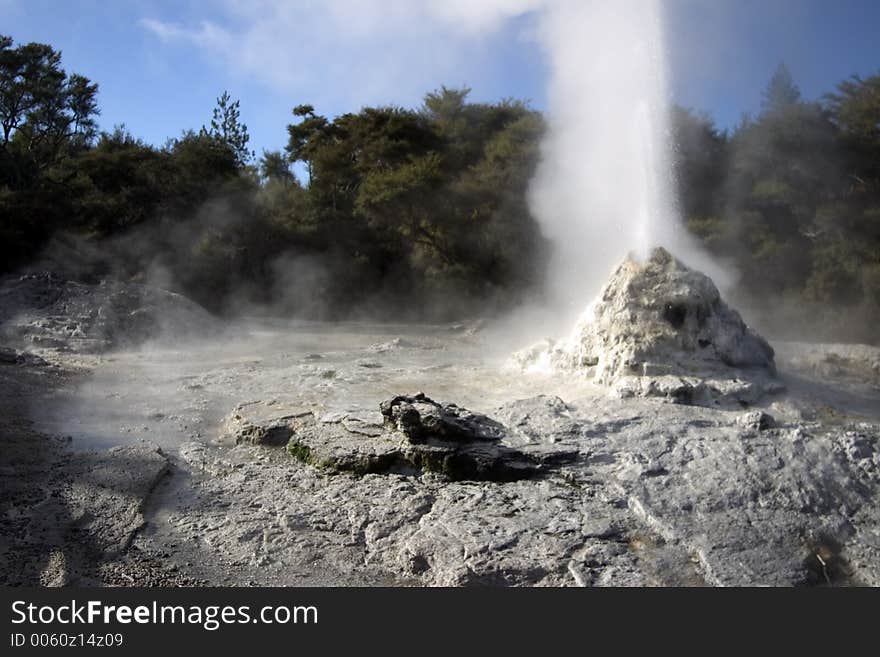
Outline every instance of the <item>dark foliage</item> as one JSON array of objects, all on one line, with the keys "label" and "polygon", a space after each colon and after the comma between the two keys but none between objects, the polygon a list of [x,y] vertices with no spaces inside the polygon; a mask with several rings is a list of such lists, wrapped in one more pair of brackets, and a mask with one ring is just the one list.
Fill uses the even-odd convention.
[{"label": "dark foliage", "polygon": [[688,227],[715,254],[733,264],[740,277],[735,295],[763,318],[770,331],[780,336],[879,342],[880,294],[880,169],[880,75],[844,81],[820,103],[803,101],[786,68],[780,67],[766,88],[761,114],[745,118],[730,135],[717,132],[709,119],[680,109],[676,114],[680,195]]}]

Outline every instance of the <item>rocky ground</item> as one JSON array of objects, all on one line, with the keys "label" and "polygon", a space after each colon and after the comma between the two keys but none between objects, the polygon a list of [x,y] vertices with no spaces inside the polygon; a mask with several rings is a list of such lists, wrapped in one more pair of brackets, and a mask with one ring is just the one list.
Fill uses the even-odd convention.
[{"label": "rocky ground", "polygon": [[[401,432],[350,417],[317,420],[318,429],[302,429],[303,416],[275,403],[273,419],[258,404],[236,410],[235,430],[225,439],[243,443],[215,461],[197,444],[185,447],[184,460],[207,475],[198,483],[201,499],[224,500],[221,512],[205,524],[207,543],[220,553],[264,566],[263,576],[285,580],[304,552],[320,554],[320,561],[359,574],[378,567],[398,577],[432,585],[741,585],[880,584],[880,461],[876,424],[837,417],[832,424],[806,418],[803,410],[789,400],[776,401],[765,410],[728,411],[643,400],[613,401],[601,395],[568,401],[549,395],[514,401],[497,408],[491,418],[471,423],[471,439],[439,437],[431,447],[446,446],[454,459],[384,458],[396,451],[398,457],[417,446]],[[286,458],[279,447],[248,445],[253,433],[248,416],[259,426],[294,426]],[[262,454],[288,465],[267,481],[265,466],[253,459]],[[493,432],[499,424],[505,437],[498,443],[478,437],[487,421]],[[461,467],[475,444],[477,464],[489,460],[489,467]],[[240,515],[232,512],[241,497],[254,501]]]},{"label": "rocky ground", "polygon": [[584,377],[510,372],[492,352],[491,334],[454,327],[330,326],[260,323],[227,340],[90,354],[24,342],[0,352],[0,581],[6,584],[199,585],[695,585],[880,585],[880,393],[877,348],[833,345],[777,345],[778,390],[750,405],[684,405],[679,398],[621,397]]},{"label": "rocky ground", "polygon": [[219,327],[211,315],[197,304],[178,294],[141,284],[103,281],[95,285],[68,280],[50,272],[36,272],[0,279],[0,340],[5,344],[17,344],[33,348],[48,348],[63,351],[91,353],[141,344],[146,340],[171,332],[177,335],[203,335],[215,333]]},{"label": "rocky ground", "polygon": [[168,458],[154,447],[139,445],[120,446],[106,451],[74,452],[65,436],[48,436],[35,430],[29,412],[31,403],[40,404],[55,390],[76,384],[86,373],[78,363],[68,360],[62,365],[30,358],[12,362],[7,358],[0,367],[0,435],[3,441],[0,470],[0,582],[5,585],[174,585],[197,584],[199,580],[180,574],[172,563],[141,554],[131,541],[144,524],[143,504],[160,480],[168,473]]}]

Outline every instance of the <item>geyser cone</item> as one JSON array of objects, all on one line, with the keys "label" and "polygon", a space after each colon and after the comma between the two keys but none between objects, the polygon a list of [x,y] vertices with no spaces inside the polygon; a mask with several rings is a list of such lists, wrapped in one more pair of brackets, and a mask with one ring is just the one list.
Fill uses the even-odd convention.
[{"label": "geyser cone", "polygon": [[587,317],[579,323],[570,341],[570,365],[574,367],[594,367],[598,381],[609,382],[623,375],[679,374],[704,375],[731,368],[757,368],[773,373],[773,350],[767,342],[745,324],[738,313],[727,306],[709,277],[684,265],[663,248],[655,248],[642,263],[630,256],[615,270]]},{"label": "geyser cone", "polygon": [[739,314],[724,303],[717,288],[709,277],[686,266],[663,248],[655,248],[644,261],[629,255],[615,270],[597,298],[582,316],[570,338],[563,343],[547,343],[518,354],[514,359],[526,369],[541,366],[580,371],[602,384],[611,385],[622,393],[669,396],[686,401],[717,400],[724,397],[749,402],[768,388],[765,384],[775,375],[774,352],[768,342],[745,324]]}]

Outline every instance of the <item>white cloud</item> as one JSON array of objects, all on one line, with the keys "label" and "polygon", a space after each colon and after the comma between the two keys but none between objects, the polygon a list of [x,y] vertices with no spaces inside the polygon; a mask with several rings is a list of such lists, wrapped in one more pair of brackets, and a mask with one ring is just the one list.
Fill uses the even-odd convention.
[{"label": "white cloud", "polygon": [[408,105],[438,83],[458,84],[472,82],[487,59],[485,39],[501,27],[506,19],[521,15],[540,6],[544,0],[331,0],[327,2],[267,0],[221,0],[203,5],[209,14],[192,26],[150,18],[139,21],[144,28],[164,42],[190,43],[223,63],[233,74],[258,80],[274,91],[287,95],[308,95],[311,102],[345,106],[394,102]]},{"label": "white cloud", "polygon": [[540,9],[546,4],[548,0],[429,0],[428,9],[433,15],[454,25],[459,29],[469,32],[478,33],[495,29],[505,20]]},{"label": "white cloud", "polygon": [[181,41],[188,41],[200,47],[211,48],[215,49],[228,47],[232,36],[225,30],[210,21],[202,21],[197,28],[187,28],[177,23],[165,22],[153,19],[146,18],[139,21],[141,26],[158,37],[164,42]]}]

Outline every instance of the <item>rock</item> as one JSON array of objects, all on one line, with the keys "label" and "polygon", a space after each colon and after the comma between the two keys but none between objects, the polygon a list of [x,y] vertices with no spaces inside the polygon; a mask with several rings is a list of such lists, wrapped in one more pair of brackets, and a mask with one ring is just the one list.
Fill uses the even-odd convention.
[{"label": "rock", "polygon": [[[381,403],[382,416],[317,411],[296,421],[286,462],[261,458],[262,450],[249,444],[217,451],[194,445],[181,450],[187,463],[210,476],[191,478],[199,500],[179,513],[179,524],[163,523],[162,534],[189,546],[191,533],[205,522],[212,528],[197,548],[215,557],[253,566],[235,568],[239,581],[301,583],[313,573],[330,573],[337,584],[355,582],[463,586],[474,585],[613,586],[636,585],[798,586],[880,584],[879,425],[863,421],[830,426],[787,419],[770,431],[767,412],[655,403],[637,396],[623,401],[591,389],[572,401],[549,395],[511,401],[483,415],[418,394],[398,396]],[[272,424],[297,413],[297,402],[247,403],[236,409],[244,424]]]},{"label": "rock", "polygon": [[[870,480],[880,481],[880,439],[877,432],[872,432],[869,427],[864,427],[857,430],[848,430],[838,439],[838,445],[850,463],[862,474]],[[880,545],[880,532],[878,532],[878,545]]]},{"label": "rock", "polygon": [[[561,374],[538,396],[517,385],[492,391],[500,406],[453,405],[421,395],[376,397],[382,389],[416,377],[391,378],[392,368],[370,372],[356,367],[364,353],[360,336],[350,354],[326,351],[339,376],[330,385],[317,378],[321,369],[285,349],[277,369],[270,358],[220,360],[212,376],[176,371],[165,385],[176,394],[189,395],[204,415],[160,404],[161,394],[136,401],[144,422],[156,431],[172,431],[173,418],[214,427],[213,402],[233,394],[265,399],[238,405],[226,420],[224,444],[181,433],[172,473],[159,484],[165,456],[138,442],[138,433],[119,436],[135,443],[136,450],[81,455],[76,446],[29,433],[30,419],[58,411],[48,404],[64,395],[35,394],[59,374],[57,363],[93,360],[60,353],[51,369],[0,365],[0,428],[7,437],[0,480],[4,493],[0,533],[10,549],[0,549],[0,581],[88,584],[94,556],[102,568],[123,568],[104,582],[136,584],[160,580],[126,579],[147,554],[161,554],[160,562],[210,584],[313,585],[731,586],[880,585],[880,416],[876,393],[862,386],[857,394],[830,398],[827,389],[793,384],[783,400],[750,413],[693,401],[745,393],[728,368],[706,376],[675,374],[622,376],[613,385],[632,392],[622,400],[593,385],[571,385]],[[468,364],[437,380],[438,389],[450,390],[450,377],[489,373]],[[123,358],[106,361],[122,375],[102,390],[111,391],[137,373],[119,365]],[[834,402],[835,415],[798,412]],[[645,394],[689,401],[691,405],[659,403]],[[763,412],[777,419],[775,428],[761,430]],[[290,432],[287,452],[267,445],[279,441]],[[42,450],[52,450],[51,463],[33,458]],[[201,392],[187,392],[192,381],[205,385]],[[421,381],[433,376],[434,369],[419,370]],[[750,378],[756,396],[766,389]],[[484,383],[498,384],[494,369]]]},{"label": "rock", "polygon": [[278,408],[274,401],[264,402],[259,401],[240,404],[227,416],[222,425],[221,438],[230,439],[236,444],[249,444],[267,446],[285,446],[289,441],[296,427],[312,419],[312,411],[295,409],[290,413],[284,413],[285,409]]},{"label": "rock", "polygon": [[756,431],[761,431],[772,428],[776,426],[776,421],[774,417],[763,411],[756,410],[740,415],[737,419],[737,424],[749,430]]},{"label": "rock", "polygon": [[249,444],[272,446],[283,446],[287,444],[293,432],[285,417],[274,422],[263,425],[244,424],[235,430],[235,444],[241,444],[245,443]]},{"label": "rock", "polygon": [[344,420],[328,423],[314,423],[295,432],[288,445],[288,451],[300,460],[330,472],[377,473],[409,473],[432,472],[442,474],[453,480],[486,480],[507,481],[533,476],[539,470],[539,461],[500,442],[506,434],[503,425],[483,415],[476,414],[452,404],[441,404],[420,393],[413,395],[403,395],[381,402],[380,408],[384,421],[384,430],[377,432],[377,426],[362,422],[353,424]]},{"label": "rock", "polygon": [[779,344],[779,352],[780,364],[787,370],[824,380],[851,382],[872,385],[876,390],[880,385],[880,347],[860,344],[851,344],[784,342]]},{"label": "rock", "polygon": [[39,356],[25,351],[20,351],[13,349],[4,347],[0,347],[0,364],[15,365],[44,366],[49,365],[47,361]]},{"label": "rock", "polygon": [[583,422],[577,419],[575,408],[556,396],[539,395],[535,397],[518,401],[501,407],[496,414],[505,424],[508,433],[507,442],[521,448],[544,444],[557,445],[561,443],[576,444],[586,431]]},{"label": "rock", "polygon": [[405,434],[411,443],[423,443],[432,438],[436,439],[465,442],[478,441],[498,441],[504,436],[504,428],[498,423],[482,415],[472,413],[453,404],[442,405],[425,396],[421,391],[411,396],[399,396],[383,402],[379,405],[386,425]]},{"label": "rock", "polygon": [[383,473],[408,471],[413,472],[417,468],[404,457],[405,449],[400,440],[401,436],[381,431],[374,435],[368,435],[360,431],[353,431],[340,421],[323,422],[314,421],[301,423],[286,445],[288,453],[299,461],[313,466],[329,474],[349,473],[361,476],[372,473]]},{"label": "rock", "polygon": [[662,248],[656,248],[644,263],[629,257],[615,271],[599,295],[578,322],[571,337],[563,342],[546,341],[513,355],[513,365],[525,370],[567,370],[582,373],[599,383],[611,386],[622,396],[659,396],[683,403],[749,402],[781,384],[775,381],[774,351],[767,342],[744,323],[738,313],[723,302],[716,287],[707,276],[687,267]]},{"label": "rock", "polygon": [[504,442],[507,433],[503,425],[485,416],[451,404],[440,404],[420,393],[391,398],[380,405],[384,424],[377,424],[340,413],[324,414],[317,417],[312,412],[288,413],[289,407],[261,402],[252,402],[237,406],[224,423],[224,438],[239,444],[275,445],[286,442],[288,453],[300,461],[332,474],[347,473],[358,475],[403,473],[407,474],[440,473],[453,480],[483,480],[510,481],[533,476],[559,460],[559,454],[547,455],[537,450],[534,455],[514,448]]},{"label": "rock", "polygon": [[86,284],[64,279],[47,272],[5,279],[0,286],[0,337],[23,344],[82,352],[97,352],[124,346],[131,346],[162,336],[178,339],[214,333],[219,330],[217,322],[200,306],[179,294],[140,284],[104,281],[99,284]]},{"label": "rock", "polygon": [[245,428],[240,431],[236,441],[237,443],[246,442],[257,445],[278,446],[283,446],[288,443],[293,433],[293,431],[287,422],[282,421],[277,423],[263,426],[253,426]]},{"label": "rock", "polygon": [[413,395],[398,396],[379,404],[387,429],[404,434],[409,444],[405,452],[405,459],[420,470],[443,473],[453,479],[498,480],[514,480],[531,476],[537,471],[536,462],[525,454],[500,443],[507,433],[504,426],[484,415],[473,413],[454,404],[440,404],[420,392]]},{"label": "rock", "polygon": [[757,385],[751,381],[717,378],[706,379],[690,376],[662,375],[658,376],[625,376],[614,381],[611,387],[621,398],[636,397],[659,397],[675,403],[691,405],[737,405],[754,403],[763,397],[771,390],[776,389],[768,385]]},{"label": "rock", "polygon": [[414,348],[419,346],[408,340],[399,337],[385,342],[372,344],[367,349],[368,351],[376,353],[384,353],[401,349],[410,348]]},{"label": "rock", "polygon": [[867,436],[856,434],[852,432],[848,432],[840,441],[848,457],[852,460],[870,459],[874,452],[874,446]]}]

